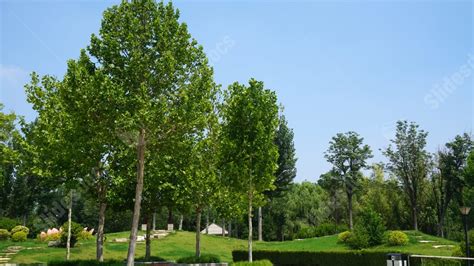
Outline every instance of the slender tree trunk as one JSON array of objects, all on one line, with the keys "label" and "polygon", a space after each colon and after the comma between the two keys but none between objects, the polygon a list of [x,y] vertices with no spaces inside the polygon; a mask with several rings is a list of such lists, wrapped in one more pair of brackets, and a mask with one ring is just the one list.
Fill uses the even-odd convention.
[{"label": "slender tree trunk", "polygon": [[150,260],[151,254],[151,232],[152,222],[149,214],[147,214],[146,219],[146,247],[145,258],[148,262]]},{"label": "slender tree trunk", "polygon": [[153,214],[153,223],[152,230],[155,231],[156,229],[156,211],[154,211]]},{"label": "slender tree trunk", "polygon": [[137,167],[137,181],[133,215],[132,224],[129,247],[127,257],[127,266],[134,266],[134,260],[138,230],[141,204],[142,194],[143,190],[144,172],[145,150],[145,128],[141,128],[139,133],[137,149],[138,166]]},{"label": "slender tree trunk", "polygon": [[66,245],[67,251],[66,256],[66,260],[69,260],[70,258],[71,239],[72,216],[72,212],[73,194],[73,190],[70,191],[70,196],[68,210],[68,230],[67,241]]},{"label": "slender tree trunk", "polygon": [[96,258],[97,260],[102,262],[104,259],[103,255],[104,235],[105,217],[106,209],[107,205],[105,197],[106,197],[106,192],[105,185],[101,184],[100,186],[99,193],[99,221],[98,228],[96,236]]},{"label": "slender tree trunk", "polygon": [[196,211],[196,236],[195,251],[195,255],[196,257],[200,257],[201,253],[200,244],[200,239],[201,235],[200,231],[201,223],[201,208],[198,208]]},{"label": "slender tree trunk", "polygon": [[207,210],[206,223],[206,231],[205,232],[207,236],[209,232],[209,230],[208,232],[209,222],[209,209]]},{"label": "slender tree trunk", "polygon": [[263,234],[262,229],[263,225],[262,208],[263,207],[258,207],[258,241],[263,241]]},{"label": "slender tree trunk", "polygon": [[183,220],[184,218],[182,214],[181,213],[180,217],[178,229],[180,232],[182,230]]},{"label": "slender tree trunk", "polygon": [[222,219],[222,237],[225,237],[225,221],[226,220]]},{"label": "slender tree trunk", "polygon": [[231,235],[232,229],[232,221],[229,221],[228,224],[228,237],[232,237],[232,233]]},{"label": "slender tree trunk", "polygon": [[348,199],[348,203],[349,219],[349,226],[350,230],[353,230],[353,215],[352,204],[353,206],[352,200],[353,196],[352,193],[347,193]]},{"label": "slender tree trunk", "polygon": [[252,246],[253,235],[252,220],[252,197],[251,192],[249,192],[249,196],[248,215],[248,261],[251,262],[253,261]]},{"label": "slender tree trunk", "polygon": [[413,229],[416,231],[418,231],[417,214],[417,211],[416,206],[417,205],[412,206],[412,211],[413,225]]}]

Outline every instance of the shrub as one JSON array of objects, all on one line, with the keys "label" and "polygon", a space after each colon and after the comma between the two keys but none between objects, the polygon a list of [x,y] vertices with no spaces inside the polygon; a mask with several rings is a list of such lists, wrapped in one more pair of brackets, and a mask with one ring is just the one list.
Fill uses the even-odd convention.
[{"label": "shrub", "polygon": [[[466,247],[466,243],[464,239],[463,237],[463,239],[460,243],[459,247],[462,254],[464,257],[466,254],[466,250],[465,245]],[[474,229],[468,231],[469,243],[474,243]],[[470,254],[474,254],[474,244],[471,244],[470,247]]]},{"label": "shrub", "polygon": [[11,237],[11,240],[14,242],[22,242],[27,240],[27,235],[26,233],[22,231],[18,231],[18,232],[13,233]]},{"label": "shrub", "polygon": [[391,246],[402,246],[408,244],[409,240],[408,236],[403,232],[401,231],[392,231],[388,233],[387,240],[387,244]]},{"label": "shrub", "polygon": [[90,231],[84,230],[80,232],[77,237],[78,240],[89,240],[93,238],[92,232]]},{"label": "shrub", "polygon": [[11,229],[11,233],[12,235],[18,232],[23,232],[27,235],[28,235],[30,230],[25,226],[18,225],[16,226],[15,227]]},{"label": "shrub", "polygon": [[8,230],[4,229],[0,229],[0,241],[3,240],[7,240],[10,236],[10,234]]},{"label": "shrub", "polygon": [[149,260],[144,257],[140,257],[135,259],[136,262],[162,262],[167,261],[163,258],[158,256],[150,256]]},{"label": "shrub", "polygon": [[[71,232],[70,247],[74,247],[78,240],[78,238],[79,234],[83,231],[83,227],[79,224],[74,222],[71,222]],[[62,247],[66,247],[67,243],[68,233],[68,222],[65,222],[62,227],[63,229],[60,238],[60,246]]]},{"label": "shrub", "polygon": [[350,238],[352,233],[349,231],[345,231],[343,232],[338,234],[338,243],[347,243],[348,239]]},{"label": "shrub", "polygon": [[191,264],[196,263],[219,263],[221,262],[220,257],[217,256],[212,254],[201,254],[201,256],[200,257],[192,256],[184,257],[177,260],[177,263]]},{"label": "shrub", "polygon": [[[386,265],[386,252],[368,251],[329,251],[325,252],[321,251],[290,251],[268,250],[256,250],[252,252],[254,260],[267,260],[276,265],[319,265],[323,266],[327,265],[336,266],[345,266],[349,265],[354,266],[375,266]],[[248,251],[244,250],[236,250],[232,251],[233,261],[237,262],[248,260]]]},{"label": "shrub", "polygon": [[247,262],[239,262],[233,263],[230,265],[235,266],[273,266],[272,262],[268,260],[257,260],[259,261]]},{"label": "shrub", "polygon": [[359,219],[354,228],[354,230],[351,236],[346,243],[353,249],[358,249],[370,247],[378,245],[383,242],[384,234],[386,230],[381,217],[378,213],[368,208],[359,214]]},{"label": "shrub", "polygon": [[9,231],[13,229],[16,225],[20,224],[20,222],[16,220],[6,217],[1,217],[0,220],[0,228],[5,229]]}]

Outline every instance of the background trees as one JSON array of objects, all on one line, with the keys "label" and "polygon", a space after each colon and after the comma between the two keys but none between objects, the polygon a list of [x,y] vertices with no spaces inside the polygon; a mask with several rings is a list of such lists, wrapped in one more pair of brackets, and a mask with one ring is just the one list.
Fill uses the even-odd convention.
[{"label": "background trees", "polygon": [[423,130],[420,130],[418,125],[412,122],[402,121],[398,121],[395,138],[391,141],[394,146],[389,146],[384,152],[389,161],[388,168],[392,173],[400,179],[410,204],[412,217],[412,225],[414,230],[418,230],[418,211],[420,194],[425,183],[429,169],[429,155],[425,149],[426,145],[426,138],[428,133]]},{"label": "background trees", "polygon": [[372,157],[370,147],[363,144],[363,139],[356,133],[351,131],[343,134],[339,132],[331,141],[328,149],[325,154],[326,160],[333,165],[333,176],[343,185],[348,201],[349,228],[353,229],[353,202],[352,202],[354,193],[357,188],[358,180],[361,176],[360,170],[367,166],[366,160]]}]

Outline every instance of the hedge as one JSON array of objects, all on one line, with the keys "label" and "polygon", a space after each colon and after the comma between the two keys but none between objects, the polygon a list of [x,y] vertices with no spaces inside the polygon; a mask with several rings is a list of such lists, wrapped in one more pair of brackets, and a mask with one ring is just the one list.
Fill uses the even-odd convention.
[{"label": "hedge", "polygon": [[69,261],[54,261],[48,262],[48,266],[99,266],[122,266],[124,265],[124,261],[112,260],[107,260],[103,262],[100,262],[96,260],[71,260]]},{"label": "hedge", "polygon": [[[349,265],[354,266],[375,266],[386,265],[386,258],[387,252],[359,251],[330,251],[326,252],[316,251],[288,251],[266,250],[257,250],[253,252],[253,260],[269,260],[276,265],[303,265],[326,266],[345,266]],[[244,250],[235,250],[231,253],[235,262],[248,260],[248,251]]]}]

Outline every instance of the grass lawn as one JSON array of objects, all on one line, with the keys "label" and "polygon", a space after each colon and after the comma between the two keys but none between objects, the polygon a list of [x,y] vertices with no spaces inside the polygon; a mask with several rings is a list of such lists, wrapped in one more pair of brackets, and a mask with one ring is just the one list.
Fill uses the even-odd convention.
[{"label": "grass lawn", "polygon": [[[378,246],[371,249],[386,252],[397,252],[417,254],[450,256],[453,249],[448,247],[434,248],[433,245],[450,245],[457,246],[458,243],[424,234],[418,232],[408,231],[407,233],[410,238],[410,243],[402,247],[392,247],[384,245]],[[165,237],[167,238],[152,241],[152,255],[162,257],[168,260],[175,260],[184,256],[189,256],[194,254],[194,248],[195,234],[191,232],[178,232]],[[47,262],[53,260],[63,260],[65,257],[65,249],[61,248],[48,248],[46,243],[41,243],[34,240],[28,240],[27,242],[19,243],[15,243],[8,241],[0,241],[0,251],[9,246],[17,245],[26,247],[12,258],[11,262],[18,263],[32,263]],[[277,250],[336,251],[349,250],[346,246],[337,243],[337,235],[317,238],[282,242],[254,242],[254,249]],[[219,255],[222,260],[228,262],[232,261],[231,251],[235,249],[246,249],[247,245],[246,240],[202,235],[202,253],[207,253]],[[107,259],[125,259],[128,247],[128,243],[115,243],[111,242],[114,238],[125,237],[129,237],[128,232],[116,233],[108,234],[105,249],[104,257]],[[95,259],[95,240],[79,242],[78,247],[72,248],[71,259]],[[137,257],[144,256],[145,250],[145,245],[142,241],[137,244]],[[435,242],[423,243],[418,241],[434,241]]]}]

